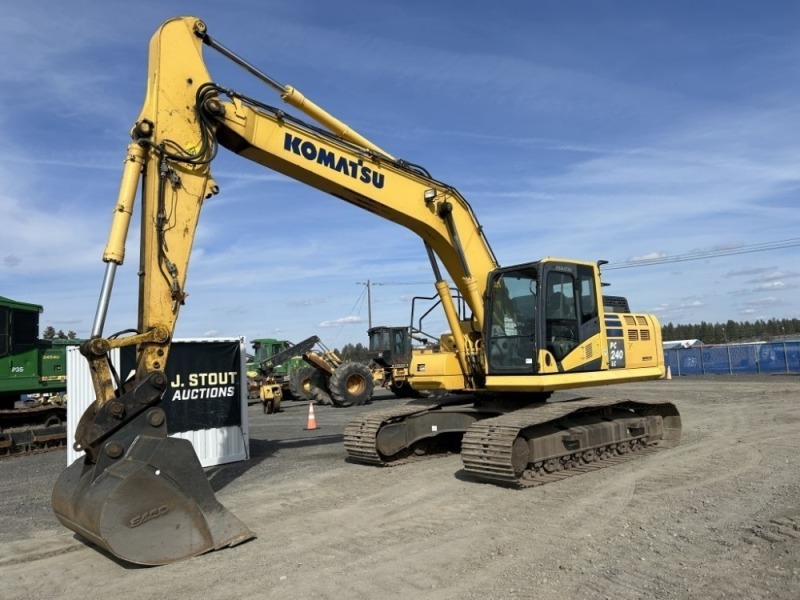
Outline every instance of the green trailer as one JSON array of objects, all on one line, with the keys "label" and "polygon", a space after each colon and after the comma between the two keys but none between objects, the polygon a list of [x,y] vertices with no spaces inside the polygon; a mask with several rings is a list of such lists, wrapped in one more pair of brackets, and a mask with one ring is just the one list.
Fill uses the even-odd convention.
[{"label": "green trailer", "polygon": [[9,454],[29,451],[62,443],[66,438],[66,378],[67,346],[80,344],[80,340],[52,339],[39,338],[39,317],[43,310],[42,306],[13,300],[0,295],[0,454]]}]

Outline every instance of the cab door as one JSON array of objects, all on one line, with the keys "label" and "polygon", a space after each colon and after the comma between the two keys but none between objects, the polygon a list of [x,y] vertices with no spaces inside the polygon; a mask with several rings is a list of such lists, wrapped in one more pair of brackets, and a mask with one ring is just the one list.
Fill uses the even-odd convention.
[{"label": "cab door", "polygon": [[[561,370],[561,363],[574,352],[586,341],[600,333],[596,269],[591,265],[577,264],[558,261],[542,262],[540,279],[542,288],[539,296],[541,307],[539,314],[543,316],[539,323],[539,336],[542,341],[542,347],[550,352]],[[584,371],[599,370],[602,361],[598,356],[569,369],[571,371]]]}]

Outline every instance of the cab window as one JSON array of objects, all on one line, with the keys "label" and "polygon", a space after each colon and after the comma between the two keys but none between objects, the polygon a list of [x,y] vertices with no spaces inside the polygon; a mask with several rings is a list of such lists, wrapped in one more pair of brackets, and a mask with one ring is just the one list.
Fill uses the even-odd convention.
[{"label": "cab window", "polygon": [[490,286],[490,319],[488,335],[488,358],[490,372],[521,373],[531,373],[534,367],[535,339],[535,324],[537,273],[533,267],[495,274]]}]

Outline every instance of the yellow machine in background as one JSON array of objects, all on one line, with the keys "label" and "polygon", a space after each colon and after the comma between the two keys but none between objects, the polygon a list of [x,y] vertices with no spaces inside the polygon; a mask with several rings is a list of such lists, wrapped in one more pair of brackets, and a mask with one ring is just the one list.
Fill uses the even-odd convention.
[{"label": "yellow machine in background", "polygon": [[[593,398],[561,403],[545,402],[551,391],[658,378],[664,373],[659,324],[652,315],[605,311],[598,263],[550,257],[516,266],[500,267],[470,206],[455,188],[435,179],[421,167],[396,159],[334,118],[290,86],[281,85],[211,38],[201,20],[189,17],[167,21],[151,40],[147,92],[142,111],[134,126],[104,259],[107,267],[91,337],[81,348],[90,365],[97,399],[80,421],[75,446],[87,455],[64,471],[53,491],[53,509],[62,523],[126,561],[159,565],[247,540],[253,533],[217,502],[188,442],[167,437],[160,401],[165,384],[164,369],[180,308],[186,297],[186,274],[201,208],[219,191],[210,169],[219,146],[414,231],[421,239],[432,269],[435,288],[450,329],[436,348],[413,353],[408,380],[414,389],[456,393],[388,410],[366,413],[350,423],[345,432],[345,447],[351,459],[383,465],[460,444],[465,470],[477,479],[516,486],[538,485],[585,465],[641,449],[673,446],[680,437],[680,417],[671,402],[613,401]],[[139,319],[135,335],[104,337],[102,332],[117,266],[122,264],[138,183],[142,182]],[[218,51],[279,92],[282,99],[317,122],[314,126],[271,106],[214,83],[201,57],[204,44]],[[117,382],[107,360],[110,349],[135,344],[139,361],[132,381]],[[453,284],[460,301],[455,301],[443,272]]]},{"label": "yellow machine in background", "polygon": [[[253,394],[259,397],[266,413],[279,412],[284,389],[295,399],[313,400],[317,403],[345,407],[365,404],[371,400],[375,382],[373,371],[365,365],[354,361],[344,360],[333,350],[326,347],[317,335],[313,335],[295,345],[286,340],[262,339],[253,342],[257,354],[248,371],[248,385],[252,387]],[[300,364],[291,364],[296,359]]]}]

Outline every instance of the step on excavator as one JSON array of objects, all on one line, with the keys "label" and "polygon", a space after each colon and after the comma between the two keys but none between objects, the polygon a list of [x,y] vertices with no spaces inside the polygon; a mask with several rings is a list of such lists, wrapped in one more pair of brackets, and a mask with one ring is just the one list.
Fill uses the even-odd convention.
[{"label": "step on excavator", "polygon": [[[455,443],[467,474],[474,479],[514,487],[536,485],[678,444],[681,428],[679,413],[672,402],[586,398],[565,402],[547,401],[553,391],[662,378],[665,372],[659,323],[655,317],[604,306],[599,261],[589,262],[552,257],[501,268],[470,205],[456,189],[436,179],[423,167],[395,158],[319,107],[291,86],[279,83],[211,37],[204,22],[192,16],[166,21],[150,41],[147,91],[142,110],[132,129],[104,259],[106,269],[90,338],[80,348],[89,363],[96,400],[83,414],[75,434],[75,448],[85,453],[58,478],[52,494],[52,509],[64,525],[121,560],[146,565],[165,564],[246,541],[254,534],[218,501],[188,441],[168,437],[161,401],[166,384],[164,370],[180,308],[186,300],[186,275],[201,208],[220,191],[210,170],[220,147],[407,228],[421,239],[449,330],[435,347],[412,354],[407,381],[414,390],[437,393],[394,409],[366,412],[347,425],[344,445],[350,460],[382,465],[397,464]],[[140,291],[137,329],[107,336],[102,334],[117,268],[124,263],[125,243],[141,183]],[[217,51],[278,92],[282,100],[315,122],[311,124],[280,109],[214,82],[203,60],[203,47]],[[109,350],[135,345],[138,363],[132,379],[120,380],[109,364]],[[459,312],[449,285],[453,285],[467,309]]]}]

